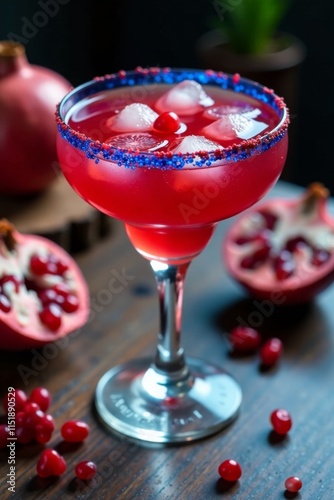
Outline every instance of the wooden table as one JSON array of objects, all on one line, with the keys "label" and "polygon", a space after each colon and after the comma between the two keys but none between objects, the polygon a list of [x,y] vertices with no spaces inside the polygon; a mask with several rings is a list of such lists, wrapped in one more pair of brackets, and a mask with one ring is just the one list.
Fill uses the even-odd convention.
[{"label": "wooden table", "polygon": [[[280,337],[284,343],[284,357],[276,368],[266,372],[260,370],[257,356],[230,357],[223,334],[236,324],[238,316],[248,322],[259,309],[224,272],[220,253],[221,243],[229,221],[220,224],[214,237],[202,255],[191,265],[186,285],[183,326],[183,340],[187,355],[200,356],[224,367],[235,376],[243,390],[242,410],[236,421],[225,430],[204,440],[183,446],[159,447],[143,446],[112,435],[96,420],[92,403],[95,385],[103,373],[114,365],[139,356],[153,355],[158,321],[158,306],[154,280],[147,262],[138,255],[128,241],[121,225],[117,223],[111,236],[77,258],[89,284],[92,301],[92,318],[78,335],[69,337],[67,345],[21,353],[0,353],[2,395],[10,385],[29,391],[36,386],[46,386],[53,394],[52,413],[57,421],[57,429],[50,445],[61,451],[68,462],[68,471],[58,480],[39,480],[35,474],[35,465],[42,449],[39,445],[16,448],[16,499],[56,499],[60,498],[125,499],[200,500],[224,498],[270,500],[293,497],[285,493],[284,482],[288,476],[299,475],[305,485],[297,497],[310,500],[334,499],[334,285],[320,296],[313,304],[286,309],[276,309],[267,318],[263,313],[259,329],[263,335]],[[82,445],[70,448],[61,443],[59,428],[64,421],[75,418],[84,419],[91,427],[91,434]],[[284,407],[292,413],[294,424],[288,436],[281,440],[273,439],[268,415],[277,407]],[[218,479],[217,466],[228,457],[238,460],[244,469],[241,479],[229,489]],[[74,464],[85,459],[95,460],[99,472],[88,485],[74,479]],[[123,271],[129,276],[121,291],[111,297],[108,304],[101,304],[102,290],[107,288],[111,273]],[[9,498],[5,476],[8,472],[7,450],[1,450],[1,498]],[[299,192],[299,188],[281,183],[270,194],[288,196]],[[18,370],[23,365],[33,371],[24,382]]]}]

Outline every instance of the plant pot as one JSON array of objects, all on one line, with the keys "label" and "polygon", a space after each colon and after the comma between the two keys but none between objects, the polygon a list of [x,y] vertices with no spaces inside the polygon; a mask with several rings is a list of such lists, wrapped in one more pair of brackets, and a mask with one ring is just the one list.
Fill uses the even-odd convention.
[{"label": "plant pot", "polygon": [[300,71],[300,66],[306,55],[306,49],[303,43],[296,37],[281,32],[277,34],[273,42],[271,50],[265,53],[257,54],[240,54],[233,51],[219,31],[215,30],[204,34],[198,41],[196,49],[198,56],[203,67],[228,73],[238,73],[242,76],[258,82],[270,88],[274,89],[275,93],[283,97],[289,108],[292,119],[289,130],[290,147],[286,166],[282,177],[288,179],[291,175],[291,171],[293,167],[298,122],[296,118],[298,114],[298,95]]}]

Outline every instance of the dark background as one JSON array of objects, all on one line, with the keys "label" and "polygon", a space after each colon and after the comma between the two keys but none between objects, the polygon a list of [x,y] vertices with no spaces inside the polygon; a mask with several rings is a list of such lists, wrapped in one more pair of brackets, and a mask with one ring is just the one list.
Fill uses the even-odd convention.
[{"label": "dark background", "polygon": [[[196,51],[196,43],[199,37],[211,27],[211,20],[217,16],[211,0],[4,0],[0,2],[0,39],[23,37],[28,58],[31,63],[48,67],[60,73],[76,85],[97,75],[101,75],[121,69],[132,69],[138,65],[145,66],[159,65],[189,67],[201,66]],[[289,180],[302,185],[317,180],[325,183],[334,194],[334,173],[332,157],[334,114],[334,86],[331,79],[334,68],[334,2],[330,0],[292,0],[292,5],[281,26],[281,30],[294,34],[304,42],[307,48],[307,56],[301,69],[298,122],[297,152],[293,167],[289,173]],[[48,6],[51,13],[45,25],[38,13],[43,11],[42,5]]]}]

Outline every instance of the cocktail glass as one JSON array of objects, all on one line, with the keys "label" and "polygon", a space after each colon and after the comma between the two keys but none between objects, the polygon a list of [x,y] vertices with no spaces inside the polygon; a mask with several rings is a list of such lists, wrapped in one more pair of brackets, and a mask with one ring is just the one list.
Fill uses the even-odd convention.
[{"label": "cocktail glass", "polygon": [[[160,328],[155,358],[151,360],[134,360],[110,369],[97,384],[95,402],[98,415],[109,428],[136,439],[159,443],[187,442],[216,432],[231,422],[237,415],[242,399],[240,387],[233,377],[219,367],[198,359],[186,359],[180,342],[182,304],[185,274],[192,259],[201,252],[208,242],[218,222],[239,213],[259,200],[276,182],[283,168],[287,151],[288,113],[283,101],[270,90],[240,77],[200,70],[138,69],[132,72],[121,72],[91,81],[71,91],[61,102],[57,111],[58,133],[58,156],[63,171],[68,181],[81,197],[101,211],[124,222],[128,235],[137,250],[149,260],[157,282],[160,310]],[[191,80],[206,85],[231,91],[240,99],[245,95],[269,106],[277,118],[276,125],[263,134],[219,150],[181,153],[154,151],[143,151],[118,147],[101,139],[100,132],[105,130],[105,121],[97,120],[107,92],[110,107],[145,99],[146,93],[162,84],[177,84],[184,80]],[[96,115],[95,129],[86,131],[68,124],[75,108],[76,113]],[[118,89],[117,100],[112,99],[114,90]],[[119,89],[125,89],[124,97]]]}]

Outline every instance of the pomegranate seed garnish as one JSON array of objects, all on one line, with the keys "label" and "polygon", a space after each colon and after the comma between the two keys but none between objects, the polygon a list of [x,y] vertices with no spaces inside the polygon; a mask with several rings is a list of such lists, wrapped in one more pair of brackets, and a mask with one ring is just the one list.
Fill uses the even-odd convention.
[{"label": "pomegranate seed garnish", "polygon": [[78,463],[75,468],[75,474],[79,479],[84,480],[89,480],[93,478],[97,470],[97,468],[94,462],[90,461],[83,461],[79,463]]},{"label": "pomegranate seed garnish", "polygon": [[48,327],[51,331],[56,331],[60,328],[61,324],[61,311],[60,307],[56,304],[50,303],[52,304],[47,305],[39,314],[40,319],[44,325]]},{"label": "pomegranate seed garnish", "polygon": [[62,309],[67,313],[71,313],[75,312],[78,308],[79,306],[79,302],[78,298],[74,295],[73,294],[69,294],[64,300],[64,302],[62,305]]},{"label": "pomegranate seed garnish", "polygon": [[286,435],[288,433],[292,426],[292,420],[290,415],[289,412],[283,409],[276,409],[271,413],[270,417],[270,421],[273,427],[274,431],[278,434],[282,435]]},{"label": "pomegranate seed garnish", "polygon": [[52,476],[59,476],[63,474],[67,468],[65,460],[57,451],[49,448],[43,451],[39,459],[37,464],[36,469],[38,476],[45,478]]},{"label": "pomegranate seed garnish", "polygon": [[295,476],[290,476],[292,477],[288,477],[285,481],[285,486],[286,490],[292,493],[296,493],[297,492],[301,489],[303,484],[299,477]]},{"label": "pomegranate seed garnish", "polygon": [[293,274],[295,270],[295,265],[291,253],[284,249],[274,260],[274,264],[273,262],[276,278],[279,280],[283,280],[289,278]]},{"label": "pomegranate seed garnish", "polygon": [[156,119],[153,124],[153,128],[158,131],[160,132],[169,133],[174,133],[180,128],[181,124],[180,120],[178,116],[175,112],[166,112],[168,111],[161,113]]},{"label": "pomegranate seed garnish", "polygon": [[242,470],[240,464],[236,461],[232,459],[229,459],[222,462],[219,467],[218,470],[219,475],[225,480],[228,481],[236,481],[240,478],[242,474]]},{"label": "pomegranate seed garnish", "polygon": [[89,425],[82,421],[76,420],[72,420],[74,421],[69,421],[65,422],[61,428],[61,434],[64,440],[68,442],[80,442],[84,440],[88,435],[90,431]]},{"label": "pomegranate seed garnish", "polygon": [[259,346],[261,342],[261,337],[258,331],[249,327],[238,326],[233,329],[230,333],[228,338],[232,346],[235,351],[244,352],[248,352],[256,350]]},{"label": "pomegranate seed garnish", "polygon": [[7,439],[9,435],[9,431],[8,427],[4,424],[1,424],[0,427],[0,449],[2,449],[6,448],[8,443]]},{"label": "pomegranate seed garnish", "polygon": [[260,357],[261,361],[265,366],[269,367],[274,365],[278,361],[282,354],[283,350],[283,345],[280,339],[274,337],[267,340],[263,345],[260,350]]},{"label": "pomegranate seed garnish", "polygon": [[36,387],[31,393],[29,399],[29,401],[38,404],[39,408],[44,412],[48,409],[51,403],[51,395],[47,389],[43,387]]},{"label": "pomegranate seed garnish", "polygon": [[11,309],[11,303],[7,297],[6,295],[0,293],[0,310],[6,313],[8,313]]},{"label": "pomegranate seed garnish", "polygon": [[10,392],[4,397],[3,404],[6,414],[8,413],[8,400],[11,400],[14,396],[15,400],[15,412],[17,413],[23,410],[27,401],[27,396],[23,390],[19,389],[15,389],[14,392]]},{"label": "pomegranate seed garnish", "polygon": [[311,263],[312,265],[317,267],[320,266],[329,260],[330,256],[330,253],[326,250],[319,248],[315,248],[312,256]]}]

